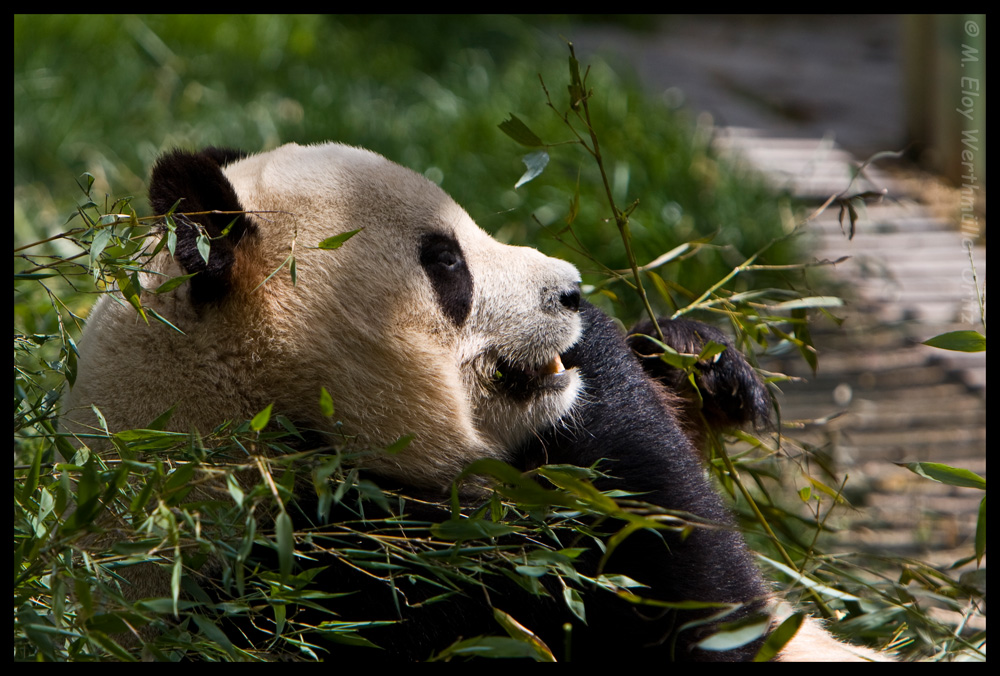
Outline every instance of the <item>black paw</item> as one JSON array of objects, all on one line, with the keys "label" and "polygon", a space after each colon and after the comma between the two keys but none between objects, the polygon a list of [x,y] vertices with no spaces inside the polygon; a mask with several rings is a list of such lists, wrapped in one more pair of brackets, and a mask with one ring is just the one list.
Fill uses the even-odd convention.
[{"label": "black paw", "polygon": [[[771,397],[766,387],[754,370],[723,332],[711,326],[696,321],[659,319],[659,324],[667,344],[680,353],[698,354],[709,341],[727,346],[724,352],[698,363],[696,381],[702,402],[701,413],[710,427],[716,429],[734,428],[751,424],[757,427],[765,426],[769,420],[771,411]],[[657,335],[649,320],[634,326],[628,338],[628,343],[638,357],[648,375],[659,381],[671,391],[690,401],[698,400],[683,370],[673,367],[658,357],[662,350],[644,335]]]}]

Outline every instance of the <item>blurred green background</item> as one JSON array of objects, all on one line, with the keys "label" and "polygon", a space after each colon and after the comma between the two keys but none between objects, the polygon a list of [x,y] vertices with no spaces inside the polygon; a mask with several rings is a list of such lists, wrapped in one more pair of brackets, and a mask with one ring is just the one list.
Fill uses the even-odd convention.
[{"label": "blurred green background", "polygon": [[[515,190],[526,152],[496,127],[513,112],[547,142],[567,141],[573,135],[546,104],[540,74],[561,112],[568,106],[568,48],[576,25],[604,18],[481,16],[32,16],[14,17],[14,197],[15,247],[60,232],[82,196],[74,181],[85,170],[97,178],[93,195],[134,196],[139,215],[148,215],[144,183],[154,159],[167,148],[218,145],[258,152],[287,142],[310,143],[331,140],[368,147],[431,178],[457,199],[479,224],[503,241],[534,246],[578,264],[589,283],[600,283],[599,265],[557,241],[579,181],[580,213],[573,225],[579,243],[605,266],[627,267],[594,162],[578,145],[551,148],[552,161],[541,176]],[[592,110],[618,206],[640,200],[631,221],[640,265],[681,243],[714,234],[713,246],[658,271],[673,286],[670,298],[654,295],[654,305],[661,313],[702,291],[780,232],[779,201],[756,179],[721,163],[709,149],[710,129],[698,129],[685,113],[640,90],[625,68],[594,55],[577,54],[591,68],[587,83],[594,91]],[[607,308],[629,321],[640,313],[633,295],[621,284],[609,287],[620,302],[601,298]],[[782,262],[791,252],[782,247],[769,253],[768,262]],[[37,317],[21,316],[24,331],[37,331]],[[738,288],[755,282],[750,276],[737,279]]]}]

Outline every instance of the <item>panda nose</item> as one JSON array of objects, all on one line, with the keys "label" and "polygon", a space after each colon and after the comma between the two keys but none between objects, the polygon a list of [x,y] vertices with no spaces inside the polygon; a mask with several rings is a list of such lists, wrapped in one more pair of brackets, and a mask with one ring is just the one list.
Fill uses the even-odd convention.
[{"label": "panda nose", "polygon": [[573,312],[578,312],[581,300],[581,296],[578,284],[572,282],[571,285],[562,284],[552,287],[543,287],[541,290],[541,306],[546,312],[560,314],[566,310]]},{"label": "panda nose", "polygon": [[562,292],[559,297],[560,304],[567,309],[575,312],[579,311],[580,300],[581,298],[580,291],[578,287],[573,288]]}]

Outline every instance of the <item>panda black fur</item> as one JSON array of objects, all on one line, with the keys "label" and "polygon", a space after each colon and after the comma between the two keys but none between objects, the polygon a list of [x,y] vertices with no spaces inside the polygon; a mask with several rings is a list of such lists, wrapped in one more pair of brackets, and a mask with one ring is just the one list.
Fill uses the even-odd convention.
[{"label": "panda black fur", "polygon": [[[668,603],[682,600],[744,604],[744,608],[726,618],[729,622],[763,610],[769,595],[741,535],[736,531],[729,512],[707,478],[703,464],[677,411],[681,410],[679,397],[650,378],[644,371],[616,325],[592,305],[582,308],[584,330],[580,341],[563,356],[566,366],[580,369],[585,391],[570,423],[550,429],[531,441],[526,450],[528,461],[588,465],[601,461],[610,478],[595,481],[597,487],[641,493],[641,499],[666,509],[687,513],[715,527],[694,529],[684,538],[639,531],[626,539],[609,562],[607,571],[624,574],[651,586],[640,595]],[[733,660],[752,658],[760,644],[756,641],[733,651],[711,652],[691,648],[694,643],[712,631],[708,628],[687,630],[674,637],[670,632],[707,614],[703,611],[673,612],[650,618],[632,608],[598,608],[595,614],[600,625],[588,627],[594,638],[575,641],[574,650],[586,647],[584,659],[608,658],[607,640],[658,651],[670,659]],[[751,370],[738,369],[716,376],[722,379],[747,377],[738,384],[756,398],[767,399],[766,390]],[[745,367],[741,356],[729,347],[729,359]],[[685,328],[706,327],[688,322]],[[745,416],[740,423],[756,422]]]},{"label": "panda black fur", "polygon": [[[723,502],[709,483],[695,445],[701,433],[679,379],[657,359],[638,361],[632,348],[648,355],[651,346],[636,337],[630,347],[611,320],[580,298],[576,270],[532,250],[501,245],[477,229],[465,213],[430,182],[369,152],[332,144],[304,148],[292,145],[256,157],[219,149],[168,154],[154,167],[149,194],[156,213],[178,210],[176,259],[159,256],[159,274],[199,273],[180,289],[149,303],[191,335],[137,324],[126,309],[106,299],[94,310],[81,344],[81,369],[68,403],[67,428],[81,430],[93,424],[89,404],[99,405],[112,431],[142,426],[177,402],[176,425],[201,426],[252,415],[274,400],[277,411],[322,431],[315,409],[320,384],[339,383],[337,410],[361,444],[384,445],[406,432],[416,432],[415,441],[397,458],[377,457],[364,468],[385,483],[441,495],[464,464],[480,457],[498,457],[526,469],[552,462],[587,466],[603,459],[609,476],[597,486],[643,493],[643,499],[666,509],[685,511],[713,526],[694,529],[687,538],[638,531],[623,543],[604,571],[625,574],[648,586],[644,594],[662,601],[694,600],[744,604],[729,620],[768,609],[773,600]],[[723,653],[693,647],[711,628],[679,630],[686,622],[704,617],[705,611],[650,614],[604,593],[588,609],[589,624],[574,627],[573,659],[616,659],[637,648],[680,660],[736,660],[752,658],[760,642]],[[403,607],[402,626],[372,632],[387,659],[421,659],[444,647],[457,636],[496,632],[486,601],[471,594],[417,609]],[[704,422],[723,426],[762,422],[769,408],[768,393],[738,352],[731,347],[703,371]],[[559,651],[569,614],[556,600],[534,597],[501,579],[491,599]],[[391,591],[333,560],[318,583],[327,591],[364,591],[337,603],[372,619],[393,619],[398,607]],[[726,342],[716,330],[694,322],[666,322],[665,333],[679,351],[693,352],[707,341]],[[365,229],[336,253],[308,251],[315,241],[295,242],[306,236],[319,239],[358,228]],[[292,249],[298,253],[300,280],[294,287],[280,275],[267,277]],[[138,364],[160,358],[163,382],[135,381]],[[138,596],[166,594],[153,574],[135,581]],[[207,264],[197,249],[199,233],[214,238]],[[445,519],[446,513],[410,503],[417,517]],[[598,553],[591,552],[579,564],[595,573]],[[840,647],[822,631],[812,631],[818,642]]]}]

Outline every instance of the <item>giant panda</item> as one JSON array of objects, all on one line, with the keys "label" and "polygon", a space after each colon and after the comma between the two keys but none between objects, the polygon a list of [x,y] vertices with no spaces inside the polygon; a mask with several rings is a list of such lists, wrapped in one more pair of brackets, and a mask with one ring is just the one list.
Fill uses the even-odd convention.
[{"label": "giant panda", "polygon": [[[696,447],[706,421],[723,427],[759,423],[768,416],[769,393],[733,346],[700,369],[701,410],[696,410],[680,379],[651,354],[656,349],[639,337],[626,338],[607,316],[581,298],[579,273],[573,266],[529,248],[502,245],[484,232],[448,195],[427,179],[368,150],[331,143],[306,146],[291,144],[256,155],[220,149],[169,152],[157,161],[150,177],[150,202],[157,215],[173,212],[177,249],[158,253],[145,274],[143,287],[154,288],[162,278],[195,275],[169,294],[143,294],[143,304],[171,323],[143,322],[121,298],[103,297],[93,310],[81,341],[79,371],[64,411],[64,427],[80,432],[96,426],[95,406],[111,431],[142,427],[173,406],[171,429],[208,431],[226,420],[245,420],[269,406],[337,448],[378,449],[410,437],[401,452],[365,454],[359,468],[378,482],[434,498],[445,496],[464,467],[476,459],[497,458],[526,470],[553,462],[604,468],[598,488],[626,490],[659,507],[685,512],[707,525],[681,537],[672,533],[636,532],[621,545],[603,570],[626,575],[644,585],[639,594],[663,602],[697,601],[735,604],[726,621],[774,610],[774,600],[720,496],[712,488]],[[610,594],[593,594],[585,625],[550,597],[527,594],[511,581],[491,581],[491,603],[524,624],[557,653],[578,660],[617,660],[630,651],[675,660],[742,660],[754,657],[761,640],[727,651],[705,651],[696,644],[715,629],[705,610],[639,608]],[[423,659],[462,636],[497,632],[488,603],[478,594],[457,595],[446,602],[412,608],[347,566],[329,560],[321,585],[326,592],[362,592],[338,600],[360,619],[403,621],[371,634],[379,659]],[[784,658],[872,658],[835,641],[816,625],[807,625],[784,651]],[[669,343],[688,353],[711,341],[726,344],[723,334],[701,323],[662,322]],[[141,569],[130,576],[134,597],[168,594],[163,572]],[[337,250],[318,248],[318,242],[349,231],[358,231]],[[319,403],[321,387],[331,393],[336,416],[324,416]],[[595,573],[601,552],[584,553],[578,565]],[[424,518],[447,518],[447,512],[409,503]],[[207,261],[199,249],[199,237],[211,242]]]}]

